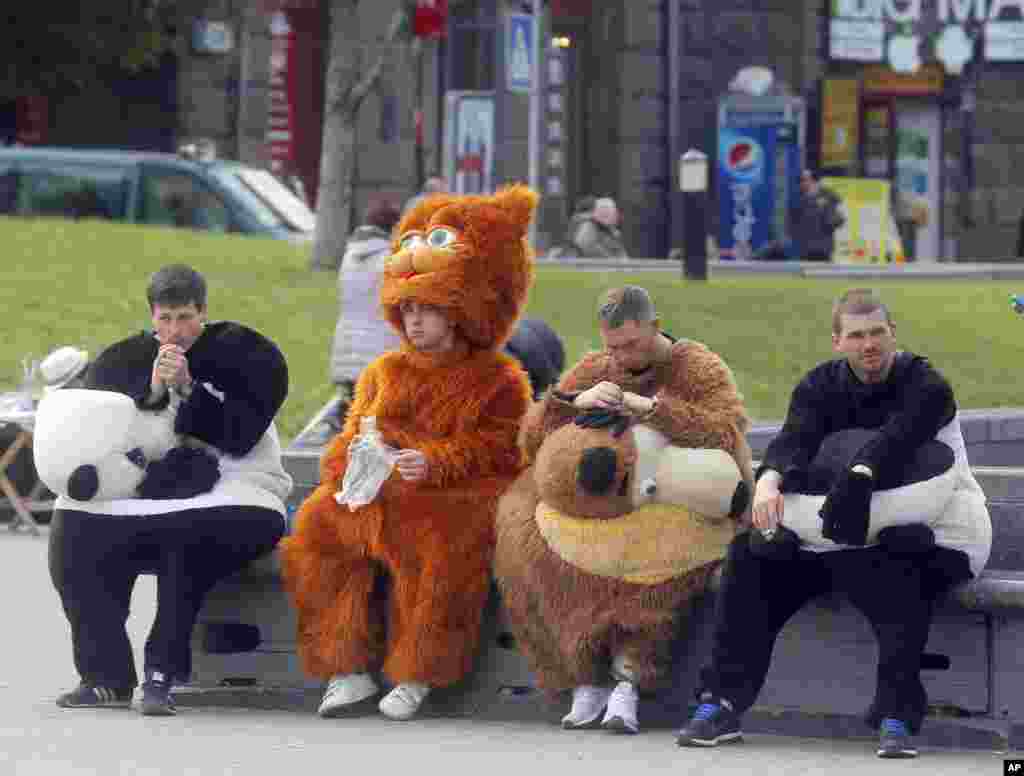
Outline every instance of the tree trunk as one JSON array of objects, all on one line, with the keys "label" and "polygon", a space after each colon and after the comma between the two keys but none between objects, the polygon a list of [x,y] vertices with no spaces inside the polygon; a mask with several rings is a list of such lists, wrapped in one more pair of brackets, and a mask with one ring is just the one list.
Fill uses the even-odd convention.
[{"label": "tree trunk", "polygon": [[330,0],[330,38],[325,85],[325,99],[322,152],[320,167],[320,184],[316,206],[316,229],[311,262],[312,270],[338,268],[347,238],[353,227],[351,220],[351,207],[355,184],[356,127],[359,108],[380,75],[380,61],[367,68],[365,46],[360,40],[358,20],[358,0]]}]

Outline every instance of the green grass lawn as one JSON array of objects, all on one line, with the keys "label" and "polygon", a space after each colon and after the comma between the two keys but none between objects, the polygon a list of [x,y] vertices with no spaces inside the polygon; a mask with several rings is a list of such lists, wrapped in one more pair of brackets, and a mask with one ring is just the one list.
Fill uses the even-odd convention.
[{"label": "green grass lawn", "polygon": [[[185,231],[96,223],[0,218],[0,233],[6,282],[0,285],[0,299],[8,312],[6,330],[0,340],[0,387],[11,389],[20,381],[22,356],[40,357],[61,344],[81,345],[93,353],[110,343],[150,324],[144,292],[148,275],[163,264],[183,260],[205,273],[210,287],[210,316],[244,322],[272,338],[284,351],[290,367],[291,391],[278,421],[284,441],[290,440],[331,395],[327,359],[337,313],[336,274],[306,270],[307,252],[285,243],[259,238],[213,236]],[[782,418],[793,384],[812,364],[831,355],[829,320],[832,299],[852,282],[771,276],[723,277],[701,284],[684,282],[677,273],[597,273],[554,267],[540,267],[527,313],[548,320],[565,340],[569,364],[599,343],[594,320],[596,299],[605,288],[625,283],[645,285],[654,296],[667,332],[705,342],[730,363],[755,421]],[[951,379],[962,408],[1015,406],[1021,402],[1015,370],[1024,364],[1024,323],[1011,310],[1007,296],[1018,289],[1012,282],[918,281],[874,282],[892,308],[902,346],[926,354]]]}]

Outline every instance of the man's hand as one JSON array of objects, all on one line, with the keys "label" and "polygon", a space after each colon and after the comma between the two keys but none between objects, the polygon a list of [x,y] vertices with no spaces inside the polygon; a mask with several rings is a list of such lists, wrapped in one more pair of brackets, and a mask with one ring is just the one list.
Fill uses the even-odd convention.
[{"label": "man's hand", "polygon": [[752,510],[752,521],[754,528],[762,532],[772,534],[782,522],[784,510],[783,495],[779,486],[781,479],[780,475],[776,472],[769,470],[762,475],[756,484]]},{"label": "man's hand", "polygon": [[162,393],[164,388],[190,385],[192,380],[185,352],[180,346],[173,344],[162,344],[153,365],[151,380],[151,386],[154,394]]},{"label": "man's hand", "polygon": [[873,477],[860,471],[847,471],[834,485],[828,495],[819,513],[823,522],[823,536],[838,543],[861,546],[866,543],[870,517],[870,503],[873,490]]},{"label": "man's hand", "polygon": [[624,392],[617,384],[607,381],[603,381],[581,393],[573,400],[573,405],[579,409],[603,409],[613,411],[622,411]]},{"label": "man's hand", "polygon": [[622,407],[630,414],[639,418],[648,415],[653,409],[656,403],[654,399],[630,392],[623,392]]},{"label": "man's hand", "polygon": [[417,482],[426,479],[429,468],[428,460],[422,452],[414,449],[401,449],[396,456],[396,467],[402,479],[412,482]]}]

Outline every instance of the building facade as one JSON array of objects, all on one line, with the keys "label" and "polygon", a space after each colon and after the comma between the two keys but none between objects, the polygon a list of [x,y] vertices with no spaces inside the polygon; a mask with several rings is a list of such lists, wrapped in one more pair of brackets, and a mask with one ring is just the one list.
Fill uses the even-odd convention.
[{"label": "building facade", "polygon": [[[424,39],[420,55],[387,37],[399,0],[359,3],[358,28],[349,33],[367,65],[382,60],[381,78],[359,112],[355,211],[377,195],[402,200],[414,192],[424,176],[438,171],[460,190],[486,190],[508,180],[534,180],[544,194],[536,239],[542,249],[560,242],[574,201],[584,195],[613,196],[621,207],[626,247],[632,256],[664,257],[682,244],[684,225],[678,172],[681,153],[693,147],[716,159],[718,103],[741,68],[767,67],[780,85],[807,105],[802,163],[832,175],[883,178],[908,195],[893,198],[893,208],[919,260],[1000,260],[1017,256],[1024,189],[1024,3],[1017,0],[545,0],[541,26],[529,24],[530,0],[466,0],[448,3],[444,37]],[[293,167],[315,191],[318,166],[328,0],[292,0],[289,34],[264,0],[192,0],[183,10],[181,46],[152,85],[120,86],[50,106],[48,143],[116,145],[134,124],[141,143],[169,146],[194,137],[213,137],[222,154],[269,166]],[[537,76],[541,95],[536,146],[530,144],[529,87]],[[712,180],[709,232],[718,234],[719,219]],[[72,119],[85,114],[111,117],[92,124]],[[543,43],[541,62],[535,61],[534,35]]]}]

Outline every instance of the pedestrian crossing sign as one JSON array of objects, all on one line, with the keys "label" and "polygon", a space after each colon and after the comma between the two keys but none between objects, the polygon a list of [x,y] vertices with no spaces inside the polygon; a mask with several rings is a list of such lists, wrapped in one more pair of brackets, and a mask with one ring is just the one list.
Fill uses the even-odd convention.
[{"label": "pedestrian crossing sign", "polygon": [[507,89],[511,92],[527,93],[531,91],[535,68],[533,51],[535,30],[533,15],[523,14],[508,14],[506,29],[505,66],[507,77]]}]

